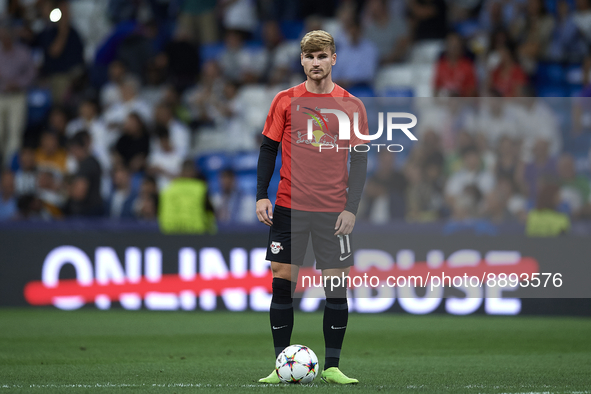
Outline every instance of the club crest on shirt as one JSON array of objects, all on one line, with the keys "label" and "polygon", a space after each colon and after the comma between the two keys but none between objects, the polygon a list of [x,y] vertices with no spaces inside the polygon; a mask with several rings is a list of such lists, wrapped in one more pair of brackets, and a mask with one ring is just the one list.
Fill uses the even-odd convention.
[{"label": "club crest on shirt", "polygon": [[272,254],[277,254],[281,251],[279,250],[283,250],[283,247],[280,242],[274,241],[273,241],[270,246]]}]

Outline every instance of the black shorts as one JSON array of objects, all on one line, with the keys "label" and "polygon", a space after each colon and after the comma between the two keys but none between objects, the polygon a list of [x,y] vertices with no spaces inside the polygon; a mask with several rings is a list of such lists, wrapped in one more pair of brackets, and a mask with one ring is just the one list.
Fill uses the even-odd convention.
[{"label": "black shorts", "polygon": [[344,268],[353,265],[350,235],[341,235],[335,236],[335,224],[340,213],[332,212],[314,212],[294,210],[276,205],[273,214],[273,224],[270,229],[266,260],[302,266],[307,248],[308,240],[311,234],[313,248],[317,269]]}]

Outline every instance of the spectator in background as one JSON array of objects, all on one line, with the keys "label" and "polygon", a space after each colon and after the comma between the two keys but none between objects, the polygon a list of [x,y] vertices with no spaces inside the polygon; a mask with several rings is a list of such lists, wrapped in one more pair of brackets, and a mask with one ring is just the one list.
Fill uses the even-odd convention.
[{"label": "spectator in background", "polygon": [[332,72],[332,77],[335,82],[345,88],[357,86],[370,86],[375,76],[377,69],[379,57],[378,51],[372,41],[364,38],[360,21],[356,18],[352,18],[346,27],[346,34],[336,43],[338,50],[338,60]]},{"label": "spectator in background", "polygon": [[405,219],[410,222],[424,222],[433,221],[438,218],[442,200],[441,196],[441,191],[433,180],[438,178],[441,168],[439,165],[429,163],[425,172],[418,164],[409,164],[406,168],[406,177],[408,184],[406,195],[406,215]]},{"label": "spectator in background", "polygon": [[144,67],[154,56],[158,54],[160,49],[158,43],[159,27],[153,19],[145,23],[137,25],[135,30],[124,38],[117,48],[117,58],[124,63],[128,72],[139,78],[143,75]]},{"label": "spectator in background", "polygon": [[499,60],[498,66],[492,71],[488,79],[489,82],[488,91],[495,91],[503,97],[519,97],[522,93],[522,89],[527,85],[527,76],[519,64],[516,55],[514,43],[507,41],[498,48]]},{"label": "spectator in background", "polygon": [[143,179],[140,185],[138,195],[133,205],[133,213],[135,217],[143,221],[157,221],[158,203],[158,189],[156,181],[154,177],[146,175]]},{"label": "spectator in background", "polygon": [[498,97],[489,97],[483,98],[479,101],[480,104],[475,112],[471,113],[466,123],[466,130],[474,135],[478,134],[482,134],[486,136],[489,145],[493,148],[497,147],[500,140],[506,137],[512,139],[516,142],[522,138],[522,136],[517,126],[517,119],[511,105],[516,104],[516,100],[509,100]]},{"label": "spectator in background", "polygon": [[481,216],[485,219],[494,224],[506,223],[514,220],[514,216],[510,212],[507,207],[508,200],[508,196],[499,189],[496,188],[484,197]]},{"label": "spectator in background", "polygon": [[139,194],[158,194],[159,191],[158,188],[156,180],[153,176],[147,175],[142,179],[142,181],[139,190]]},{"label": "spectator in background", "polygon": [[507,136],[503,136],[499,141],[496,151],[496,156],[497,158],[495,166],[495,172],[497,179],[504,178],[510,179],[513,182],[515,182],[519,165],[519,158],[520,146],[516,141]]},{"label": "spectator in background", "polygon": [[67,124],[66,129],[66,135],[70,138],[80,131],[88,131],[91,138],[91,151],[101,165],[104,171],[109,171],[111,166],[110,154],[109,150],[116,140],[116,134],[108,129],[102,120],[99,116],[99,112],[98,103],[90,99],[86,99],[78,106],[78,117]]},{"label": "spectator in background", "polygon": [[[82,72],[84,64],[84,49],[82,41],[78,33],[71,24],[69,5],[67,1],[59,1],[49,0],[42,3],[42,10],[46,25],[39,35],[35,38],[35,46],[39,47],[42,51],[44,60],[41,70],[41,75],[48,79],[52,93],[53,101],[59,104],[62,103],[73,79]],[[52,10],[59,7],[62,13],[61,19],[56,23],[49,21],[49,16]]]},{"label": "spectator in background", "polygon": [[108,82],[100,89],[100,101],[103,108],[107,109],[113,105],[122,101],[122,92],[121,94],[122,87],[127,71],[124,64],[119,60],[114,60],[109,64],[108,71]]},{"label": "spectator in background", "polygon": [[582,35],[577,28],[567,0],[559,0],[557,4],[557,17],[555,26],[551,36],[546,53],[546,58],[552,61],[561,62],[581,62],[584,58],[587,52],[587,45]]},{"label": "spectator in background", "polygon": [[573,20],[578,29],[587,42],[587,44],[591,44],[591,0],[575,0],[575,11],[573,15]]},{"label": "spectator in background", "polygon": [[136,113],[130,113],[127,118],[123,127],[123,134],[116,143],[115,150],[122,159],[125,166],[127,167],[134,173],[141,171],[145,168],[146,159],[150,151],[150,142],[146,126],[141,117]]},{"label": "spectator in background", "polygon": [[536,98],[534,93],[528,88],[523,89],[523,97],[513,102],[519,105],[511,106],[516,119],[516,124],[521,134],[523,141],[522,154],[523,160],[529,163],[532,159],[533,148],[537,140],[542,139],[548,141],[550,156],[557,157],[562,150],[563,145],[557,117],[553,109],[543,100]]},{"label": "spectator in background", "polygon": [[159,198],[157,194],[141,194],[138,198],[135,205],[136,209],[136,216],[140,221],[147,222],[154,222],[158,220]]},{"label": "spectator in background", "polygon": [[466,148],[467,149],[476,146],[476,136],[466,131],[463,130],[458,133],[456,140],[455,146],[455,150],[445,155],[444,160],[445,174],[448,175],[452,174],[462,169],[463,164],[462,155]]},{"label": "spectator in background", "polygon": [[183,100],[189,109],[191,120],[191,124],[197,126],[209,125],[213,123],[211,107],[213,102],[220,100],[223,94],[224,83],[225,84],[220,67],[215,61],[210,60],[204,64],[201,74],[199,82],[195,87],[188,90],[185,94]]},{"label": "spectator in background", "polygon": [[527,200],[521,193],[516,186],[515,180],[506,176],[498,175],[497,174],[495,190],[497,190],[503,198],[507,209],[511,215],[512,219],[511,220],[515,219],[520,223],[525,223],[526,220],[528,207]]},{"label": "spectator in background", "polygon": [[181,98],[181,92],[174,86],[170,84],[166,86],[161,102],[169,105],[172,109],[173,116],[184,124],[188,124],[190,121],[190,113],[189,109],[184,103]]},{"label": "spectator in background", "polygon": [[169,57],[164,53],[160,53],[145,65],[144,74],[144,84],[141,88],[139,95],[151,108],[155,107],[160,102],[161,102],[165,94],[167,86],[167,79],[169,71]]},{"label": "spectator in background", "polygon": [[53,106],[50,112],[48,120],[47,129],[52,132],[56,134],[58,138],[60,146],[66,146],[68,140],[67,131],[66,129],[70,119],[65,107],[59,106]]},{"label": "spectator in background", "polygon": [[225,169],[219,173],[220,187],[220,192],[212,195],[212,203],[216,214],[216,218],[219,223],[239,223],[244,224],[255,223],[257,218],[254,210],[250,208],[256,203],[256,199],[254,195],[247,195],[239,188],[236,182],[236,174],[230,169]]},{"label": "spectator in background", "polygon": [[214,212],[208,197],[208,191],[207,184],[204,180],[198,179],[194,164],[192,160],[184,160],[180,177],[174,179],[166,189],[160,192],[158,215],[158,219],[162,233],[191,233],[196,234],[209,233],[213,233],[217,232]]},{"label": "spectator in background", "polygon": [[414,130],[418,135],[419,140],[424,140],[429,143],[424,145],[432,148],[437,144],[447,155],[456,149],[456,142],[459,132],[465,129],[469,120],[471,119],[472,109],[470,106],[462,105],[466,102],[457,99],[445,100],[440,99],[429,102],[421,102],[426,104],[420,106],[420,111],[418,115],[421,120]]},{"label": "spectator in background", "polygon": [[219,37],[215,12],[217,0],[185,0],[182,4],[181,12],[177,22],[179,27],[190,34],[191,39],[194,43],[209,44],[217,42]]},{"label": "spectator in background", "polygon": [[0,165],[4,162],[9,163],[13,156],[18,151],[25,128],[27,105],[26,90],[32,85],[36,75],[36,69],[29,49],[15,40],[13,31],[8,21],[0,21],[0,145],[3,149],[0,149]]},{"label": "spectator in background", "polygon": [[149,123],[152,118],[152,110],[148,104],[140,97],[138,95],[141,84],[138,78],[131,76],[126,76],[121,87],[121,96],[122,100],[108,108],[104,114],[103,120],[110,129],[115,129],[121,126],[126,120],[129,114],[133,112],[137,114],[141,117],[143,122]]},{"label": "spectator in background", "polygon": [[414,29],[413,34],[413,40],[416,41],[426,40],[443,39],[447,32],[447,6],[444,0],[408,0],[408,9],[412,25]]},{"label": "spectator in background", "polygon": [[14,183],[14,176],[9,170],[5,170],[1,172],[0,185],[0,221],[4,221],[16,218],[17,210],[17,201],[15,196]]},{"label": "spectator in background", "polygon": [[108,18],[113,24],[117,24],[131,20],[135,20],[138,16],[140,6],[140,2],[124,0],[107,0],[108,4],[106,12]]},{"label": "spectator in background", "polygon": [[245,126],[246,110],[246,104],[238,95],[238,84],[229,81],[225,83],[223,93],[221,100],[213,103],[213,115],[218,132],[224,140],[224,146],[227,150],[246,149],[253,149],[255,142],[253,134],[248,131]]},{"label": "spectator in background", "polygon": [[52,218],[43,208],[43,203],[36,195],[32,194],[28,194],[20,197],[17,202],[17,207],[18,211],[15,217],[18,220],[48,220]]},{"label": "spectator in background", "polygon": [[527,215],[526,230],[526,235],[532,237],[550,237],[562,235],[568,233],[570,229],[570,220],[568,216],[562,213],[557,212],[557,208],[559,201],[559,187],[552,184],[545,184],[539,192],[535,209],[531,210]]},{"label": "spectator in background", "polygon": [[521,163],[517,172],[517,178],[518,184],[525,187],[525,193],[528,197],[529,202],[533,205],[535,205],[535,200],[538,190],[539,180],[545,178],[552,177],[556,177],[557,173],[557,166],[556,159],[549,156],[549,141],[542,139],[536,141],[533,150],[533,161],[529,163]]},{"label": "spectator in background", "polygon": [[462,169],[452,174],[445,185],[445,198],[449,206],[463,212],[468,211],[472,212],[481,196],[489,193],[495,187],[495,178],[490,172],[482,170],[482,165],[478,151],[475,147],[468,147],[462,153],[462,161],[463,165]]},{"label": "spectator in background", "polygon": [[227,31],[225,37],[225,47],[219,59],[220,65],[222,69],[224,77],[232,81],[239,82],[255,82],[259,79],[254,65],[254,55],[249,50],[245,48],[243,34],[236,31]]},{"label": "spectator in background", "polygon": [[243,33],[248,37],[255,32],[258,24],[258,20],[255,0],[220,0],[220,4],[222,8],[222,23],[225,30],[234,30]]},{"label": "spectator in background", "polygon": [[55,173],[47,169],[42,169],[38,172],[37,183],[37,189],[36,196],[40,201],[43,207],[44,216],[48,219],[53,218],[57,219],[62,217],[62,208],[66,200],[64,195],[62,194],[61,185],[61,181],[56,177]]},{"label": "spectator in background", "polygon": [[288,83],[290,79],[294,64],[294,60],[298,57],[300,50],[298,43],[285,41],[279,25],[276,21],[268,21],[263,24],[262,30],[264,49],[260,55],[255,58],[258,63],[258,73],[264,82],[272,86],[283,83]]},{"label": "spectator in background", "polygon": [[[492,73],[499,65],[501,61],[501,49],[505,47],[510,40],[509,33],[505,30],[500,28],[495,30],[490,31],[486,40],[486,51],[482,52],[479,58],[480,66],[481,79],[485,81],[487,90],[490,83],[489,77],[491,77]],[[498,97],[496,96],[502,97],[498,92],[490,91],[489,93],[483,95],[485,96]]]},{"label": "spectator in background", "polygon": [[107,201],[106,202],[106,214],[113,219],[121,219],[119,218],[129,219],[135,217],[133,209],[138,194],[132,190],[131,179],[131,175],[126,167],[122,166],[119,166],[113,170],[112,180],[113,188]]},{"label": "spectator in background", "polygon": [[65,149],[60,146],[58,136],[54,131],[46,131],[42,133],[40,140],[40,144],[35,153],[35,159],[36,163],[39,168],[47,168],[59,174],[65,174],[67,167],[67,153]]},{"label": "spectator in background", "polygon": [[37,176],[35,156],[35,150],[30,147],[23,147],[19,154],[19,167],[15,174],[15,194],[20,197],[20,196],[28,194],[34,194],[36,189],[36,180]]},{"label": "spectator in background", "polygon": [[[191,147],[190,138],[191,131],[186,125],[174,117],[173,107],[169,104],[162,102],[155,109],[155,125],[167,130],[167,139],[169,139],[173,152],[179,156],[181,160],[185,158],[189,152]],[[157,139],[152,146],[152,151],[157,151],[162,148]]]},{"label": "spectator in background", "polygon": [[400,61],[404,58],[408,51],[409,47],[409,33],[407,23],[404,15],[400,15],[390,12],[387,0],[370,0],[364,5],[367,13],[367,21],[364,25],[364,34],[366,38],[373,42],[378,51],[380,64],[388,64]]},{"label": "spectator in background", "polygon": [[103,203],[100,192],[101,178],[101,168],[99,162],[91,155],[90,148],[90,137],[87,131],[80,131],[69,140],[69,148],[70,152],[75,159],[78,165],[78,172],[73,176],[70,187],[69,198],[66,204],[65,211],[66,215],[71,216],[82,216],[86,217],[99,216],[103,214]]},{"label": "spectator in background", "polygon": [[406,196],[408,183],[404,174],[396,169],[395,162],[396,154],[388,151],[382,151],[377,156],[378,162],[376,171],[369,179],[366,185],[364,194],[365,204],[365,215],[373,223],[386,223],[394,219],[403,219],[406,211],[405,196]]},{"label": "spectator in background", "polygon": [[535,71],[538,59],[545,55],[555,24],[554,17],[549,13],[543,0],[528,0],[525,17],[518,29],[518,37],[520,41],[520,45],[518,50],[519,54],[520,62],[529,75]]},{"label": "spectator in background", "polygon": [[509,29],[514,26],[521,13],[521,9],[523,6],[523,1],[484,0],[480,13],[479,20],[479,24],[483,30],[493,31],[497,29]]},{"label": "spectator in background", "polygon": [[181,27],[177,27],[173,39],[165,46],[163,54],[159,55],[158,58],[165,54],[168,65],[168,69],[171,82],[178,88],[183,90],[189,86],[194,82],[197,75],[199,75],[200,65],[199,47],[191,40],[191,34],[185,29]]},{"label": "spectator in background", "polygon": [[480,133],[475,136],[475,145],[481,158],[482,165],[484,171],[490,172],[494,174],[496,163],[497,158],[495,150],[491,149],[490,145],[489,145],[484,133]]},{"label": "spectator in background", "polygon": [[179,175],[184,158],[184,155],[174,147],[169,134],[169,129],[165,126],[156,126],[156,134],[158,149],[153,149],[147,159],[147,172],[151,175],[155,177],[157,181],[158,189],[163,190],[169,185],[171,181]]},{"label": "spectator in background", "polygon": [[438,61],[436,65],[434,88],[434,96],[441,96],[464,97],[472,97],[477,95],[477,83],[474,65],[472,60],[465,55],[464,48],[464,44],[461,37],[458,33],[449,33],[446,38],[446,50],[443,55]]},{"label": "spectator in background", "polygon": [[557,170],[560,182],[560,189],[559,193],[561,202],[565,204],[571,217],[577,217],[579,216],[584,205],[588,201],[590,194],[590,189],[589,180],[583,175],[576,173],[574,159],[569,153],[563,153],[558,160],[557,166]]},{"label": "spectator in background", "polygon": [[475,219],[479,217],[482,205],[483,194],[479,188],[474,184],[470,183],[465,185],[463,189],[456,195],[451,206],[451,223],[471,223],[473,219]]}]

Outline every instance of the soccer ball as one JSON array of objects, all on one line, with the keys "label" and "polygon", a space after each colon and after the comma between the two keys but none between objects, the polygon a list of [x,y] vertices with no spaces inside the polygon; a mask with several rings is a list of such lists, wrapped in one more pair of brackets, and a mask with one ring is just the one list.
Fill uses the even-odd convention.
[{"label": "soccer ball", "polygon": [[276,371],[281,381],[285,383],[309,383],[313,381],[317,375],[318,371],[318,359],[314,352],[308,347],[300,345],[292,345],[285,348],[278,356],[276,362]]}]

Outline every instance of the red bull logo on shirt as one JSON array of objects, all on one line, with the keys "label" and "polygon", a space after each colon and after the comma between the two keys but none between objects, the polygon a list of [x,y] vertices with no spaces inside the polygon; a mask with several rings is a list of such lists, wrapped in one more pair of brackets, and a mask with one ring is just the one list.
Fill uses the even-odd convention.
[{"label": "red bull logo on shirt", "polygon": [[297,132],[298,138],[296,143],[305,143],[317,147],[326,146],[337,147],[338,135],[331,136],[328,132],[328,121],[327,117],[320,114],[318,108],[314,109],[305,107],[303,108],[309,111],[303,113],[309,116],[308,123],[308,127],[316,127],[317,129],[306,135],[299,131]]}]

